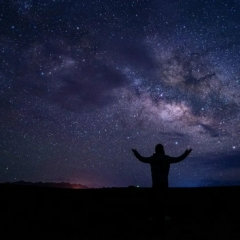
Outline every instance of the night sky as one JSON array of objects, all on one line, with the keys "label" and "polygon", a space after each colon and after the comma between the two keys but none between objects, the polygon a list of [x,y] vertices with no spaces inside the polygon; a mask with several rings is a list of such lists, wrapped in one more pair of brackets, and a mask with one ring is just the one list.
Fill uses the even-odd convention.
[{"label": "night sky", "polygon": [[150,165],[139,162],[134,156],[130,148],[135,148],[144,156],[152,156],[156,143],[163,143],[167,155],[176,156],[182,154],[186,148],[193,148],[192,153],[182,162],[171,166],[169,181],[170,187],[188,187],[234,185],[240,185],[240,47],[240,1],[195,0],[26,0],[1,0],[0,13],[0,182],[29,181],[81,183],[91,187],[127,187],[131,185],[143,187],[151,187]]}]

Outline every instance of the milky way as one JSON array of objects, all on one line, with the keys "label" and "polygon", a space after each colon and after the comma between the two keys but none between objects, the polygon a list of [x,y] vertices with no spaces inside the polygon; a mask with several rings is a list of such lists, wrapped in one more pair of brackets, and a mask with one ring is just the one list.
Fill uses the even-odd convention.
[{"label": "milky way", "polygon": [[0,106],[1,110],[0,117],[0,181],[67,182],[85,184],[90,187],[126,187],[130,185],[151,186],[150,167],[138,161],[131,152],[131,148],[135,148],[144,156],[152,156],[156,143],[162,143],[168,155],[175,156],[181,155],[186,148],[191,147],[193,151],[186,160],[172,166],[169,178],[171,187],[181,187],[223,185],[240,185],[240,146],[239,141],[240,93],[240,2],[231,0],[227,1],[201,1],[197,0],[171,1],[138,0],[120,1],[103,0],[35,1],[2,1],[0,13]]}]

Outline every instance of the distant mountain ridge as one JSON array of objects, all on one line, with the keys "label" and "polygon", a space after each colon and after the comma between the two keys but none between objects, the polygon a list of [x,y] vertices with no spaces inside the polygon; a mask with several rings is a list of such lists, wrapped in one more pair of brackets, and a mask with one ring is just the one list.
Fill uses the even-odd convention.
[{"label": "distant mountain ridge", "polygon": [[3,184],[18,185],[24,185],[35,186],[48,187],[61,188],[78,189],[87,189],[89,188],[85,185],[79,184],[74,184],[63,182],[59,183],[51,182],[37,182],[35,183],[31,182],[20,181],[16,182],[12,182],[10,183],[8,182]]}]

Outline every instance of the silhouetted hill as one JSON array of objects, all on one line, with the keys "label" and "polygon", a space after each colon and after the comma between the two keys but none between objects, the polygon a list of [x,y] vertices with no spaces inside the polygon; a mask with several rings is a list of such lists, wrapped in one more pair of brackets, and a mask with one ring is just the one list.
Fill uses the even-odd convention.
[{"label": "silhouetted hill", "polygon": [[12,185],[16,185],[33,186],[46,187],[61,188],[78,189],[87,189],[88,187],[84,185],[78,184],[74,184],[62,182],[61,183],[49,182],[39,182],[33,183],[33,182],[17,181],[19,182],[5,183],[0,184],[3,185],[7,185],[5,184]]}]

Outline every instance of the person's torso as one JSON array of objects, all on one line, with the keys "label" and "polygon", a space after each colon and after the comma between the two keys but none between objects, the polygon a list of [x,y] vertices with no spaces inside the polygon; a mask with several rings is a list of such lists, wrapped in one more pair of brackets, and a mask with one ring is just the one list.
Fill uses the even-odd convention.
[{"label": "person's torso", "polygon": [[158,184],[158,183],[167,182],[168,180],[168,176],[170,167],[170,163],[167,161],[167,157],[169,156],[163,155],[159,155],[155,154],[152,156],[152,160],[150,164],[151,166],[152,179],[153,183]]}]

